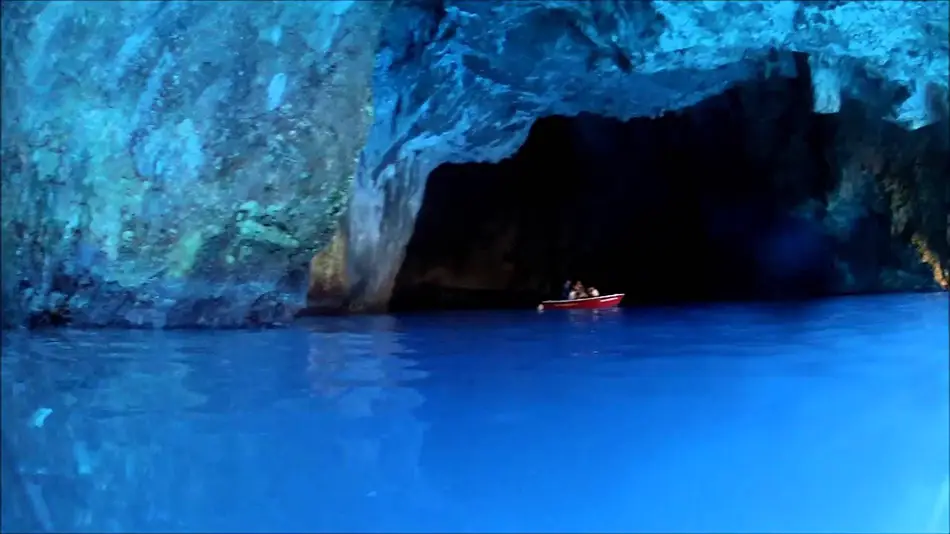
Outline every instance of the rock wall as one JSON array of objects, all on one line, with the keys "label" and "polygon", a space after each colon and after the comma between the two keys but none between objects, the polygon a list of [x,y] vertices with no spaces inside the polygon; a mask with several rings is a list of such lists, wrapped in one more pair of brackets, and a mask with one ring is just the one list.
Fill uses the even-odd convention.
[{"label": "rock wall", "polygon": [[950,121],[945,120],[911,132],[867,114],[867,110],[854,101],[844,105],[840,114],[834,117],[834,134],[828,141],[828,158],[836,172],[835,188],[823,198],[824,208],[823,227],[837,242],[837,268],[840,275],[840,291],[848,293],[950,289]]},{"label": "rock wall", "polygon": [[240,326],[287,321],[304,302],[310,258],[332,238],[345,204],[372,113],[370,83],[378,32],[389,6],[387,2],[262,2],[240,3],[54,1],[3,4],[2,154],[3,306],[5,324],[72,322],[79,325],[160,326]]},{"label": "rock wall", "polygon": [[296,3],[88,2],[15,2],[3,6],[2,156],[3,324],[57,324],[134,326],[241,326],[286,322],[304,303],[308,265],[315,265],[310,301],[319,308],[375,309],[385,307],[416,218],[429,172],[444,162],[497,161],[514,152],[537,117],[590,112],[623,119],[658,115],[695,104],[744,80],[788,74],[791,50],[811,54],[818,112],[837,113],[844,94],[909,129],[921,128],[946,111],[948,2],[932,2],[641,2],[536,0],[503,4],[469,1],[405,0],[391,10],[388,1],[337,1]]},{"label": "rock wall", "polygon": [[[394,290],[391,306],[397,309],[453,307],[528,307],[559,293],[563,280],[579,278],[608,292],[626,292],[626,304],[689,302],[704,300],[794,298],[864,292],[934,290],[947,283],[941,267],[948,267],[945,232],[935,215],[950,213],[947,147],[938,134],[950,126],[947,122],[911,132],[864,115],[863,105],[846,99],[839,115],[814,114],[807,57],[798,56],[798,77],[747,82],[662,119],[636,119],[626,122],[590,115],[545,118],[536,122],[526,142],[513,157],[496,164],[443,164],[430,175],[423,203]],[[874,166],[856,160],[873,156],[891,163]]]},{"label": "rock wall", "polygon": [[524,141],[531,125],[538,117],[588,112],[615,118],[654,117],[687,107],[744,81],[795,75],[790,51],[809,54],[815,113],[837,113],[848,98],[860,102],[864,114],[886,119],[906,129],[919,129],[947,115],[947,3],[823,2],[519,2],[502,5],[478,2],[416,2],[399,4],[385,27],[375,74],[377,113],[351,199],[346,226],[346,271],[341,284],[325,288],[311,301],[317,306],[381,309],[387,304],[422,200],[427,175],[441,163],[496,162],[511,155]]}]

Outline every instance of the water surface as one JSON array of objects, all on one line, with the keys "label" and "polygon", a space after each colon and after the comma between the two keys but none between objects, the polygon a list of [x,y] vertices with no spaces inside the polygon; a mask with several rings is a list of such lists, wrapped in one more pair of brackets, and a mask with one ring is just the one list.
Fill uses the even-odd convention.
[{"label": "water surface", "polygon": [[288,330],[249,332],[54,331],[37,335],[5,334],[3,347],[4,531],[22,530],[32,514],[42,526],[61,531],[437,531],[950,532],[946,490],[950,460],[947,294],[840,299],[793,311],[744,306],[590,312],[513,312],[314,319]]}]

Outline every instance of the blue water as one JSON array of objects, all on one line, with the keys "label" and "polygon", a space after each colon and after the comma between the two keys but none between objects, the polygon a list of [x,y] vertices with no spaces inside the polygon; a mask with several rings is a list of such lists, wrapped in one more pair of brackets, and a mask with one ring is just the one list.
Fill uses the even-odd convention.
[{"label": "blue water", "polygon": [[292,329],[257,332],[171,332],[63,331],[3,338],[4,435],[15,444],[18,467],[47,526],[65,531],[431,531],[950,532],[946,486],[950,469],[950,379],[947,294],[840,299],[793,311],[741,306],[594,312],[486,313],[316,319]]}]

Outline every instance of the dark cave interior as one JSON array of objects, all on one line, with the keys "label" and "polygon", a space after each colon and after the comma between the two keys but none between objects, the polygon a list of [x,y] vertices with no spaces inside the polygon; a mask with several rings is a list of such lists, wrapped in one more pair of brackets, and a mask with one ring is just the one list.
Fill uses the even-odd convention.
[{"label": "dark cave interior", "polygon": [[827,295],[834,264],[827,239],[813,219],[793,215],[795,208],[827,193],[834,183],[824,146],[833,133],[827,117],[812,114],[810,80],[801,75],[794,79],[770,79],[739,87],[683,111],[655,119],[643,118],[625,122],[593,115],[545,117],[536,121],[525,144],[511,157],[496,164],[444,164],[431,173],[413,235],[395,285],[391,305],[393,311],[526,307],[557,296],[565,279],[580,280],[607,293],[626,293],[625,306],[725,301],[797,299]]}]

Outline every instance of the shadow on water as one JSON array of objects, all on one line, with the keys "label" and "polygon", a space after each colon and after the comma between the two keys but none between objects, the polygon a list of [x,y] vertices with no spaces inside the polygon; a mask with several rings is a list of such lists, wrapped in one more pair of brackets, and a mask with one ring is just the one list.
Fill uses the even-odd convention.
[{"label": "shadow on water", "polygon": [[4,451],[3,531],[606,531],[867,531],[946,532],[950,525],[945,503],[950,425],[946,294],[830,300],[793,311],[740,305],[575,312],[461,312],[452,314],[308,319],[291,329],[256,332],[185,332],[63,331],[4,334],[2,367]]}]

